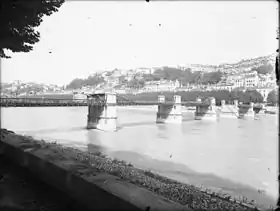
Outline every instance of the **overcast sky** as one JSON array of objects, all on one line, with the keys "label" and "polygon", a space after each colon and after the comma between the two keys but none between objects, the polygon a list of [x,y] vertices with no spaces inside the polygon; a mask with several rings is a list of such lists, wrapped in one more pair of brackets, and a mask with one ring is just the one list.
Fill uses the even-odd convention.
[{"label": "overcast sky", "polygon": [[276,1],[252,1],[248,2],[236,1],[225,1],[169,2],[165,1],[147,3],[143,1],[133,2],[117,2],[71,1],[64,4],[59,11],[51,16],[45,17],[39,28],[41,39],[35,46],[33,52],[12,54],[12,59],[2,59],[2,74],[1,81],[6,82],[13,80],[32,81],[45,83],[66,84],[76,77],[83,77],[98,71],[115,68],[127,68],[169,65],[181,65],[189,63],[212,64],[227,62],[235,62],[241,59],[267,55],[275,52],[277,48],[276,31],[278,24],[278,6]]}]

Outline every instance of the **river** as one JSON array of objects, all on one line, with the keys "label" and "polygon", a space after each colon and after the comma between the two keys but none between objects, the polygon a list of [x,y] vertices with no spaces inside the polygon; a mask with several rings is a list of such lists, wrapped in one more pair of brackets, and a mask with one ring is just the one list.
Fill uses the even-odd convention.
[{"label": "river", "polygon": [[[131,162],[135,166],[156,171],[166,176],[194,184],[202,184],[207,187],[217,187],[230,192],[243,194],[250,199],[254,199],[261,203],[267,203],[271,199],[275,202],[278,192],[277,174],[278,170],[278,143],[278,124],[277,115],[269,116],[261,115],[255,120],[244,120],[232,118],[220,118],[214,122],[194,120],[193,113],[188,112],[184,113],[184,120],[181,125],[163,124],[156,124],[156,107],[118,107],[118,117],[120,128],[117,132],[105,132],[86,129],[88,107],[61,107],[27,108],[1,108],[1,127],[23,134],[49,140],[56,140],[60,143],[90,151],[99,150],[108,155]],[[258,193],[257,189],[265,190],[265,195]]]}]

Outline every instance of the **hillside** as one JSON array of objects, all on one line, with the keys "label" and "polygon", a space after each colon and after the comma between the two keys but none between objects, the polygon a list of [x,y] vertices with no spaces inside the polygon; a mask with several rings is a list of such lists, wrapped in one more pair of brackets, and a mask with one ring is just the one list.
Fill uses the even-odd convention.
[{"label": "hillside", "polygon": [[[138,68],[127,70],[116,69],[109,71],[105,71],[97,74],[92,74],[85,79],[75,78],[67,86],[67,90],[79,89],[85,86],[100,88],[104,88],[105,85],[109,87],[116,87],[139,88],[143,87],[145,82],[152,81],[157,81],[161,80],[174,81],[178,80],[182,85],[191,84],[215,84],[219,82],[229,74],[239,74],[243,72],[253,71],[257,71],[258,74],[272,74],[274,77],[275,59],[276,54],[269,54],[271,55],[248,59],[244,59],[236,63],[231,63],[221,64],[217,66],[212,65],[192,64],[184,66],[170,67],[164,66],[156,68]],[[49,85],[33,83],[21,83],[17,81],[10,83],[1,83],[1,92],[19,92],[17,94],[35,92],[49,92],[62,91],[63,88],[53,85]]]},{"label": "hillside", "polygon": [[246,71],[250,71],[255,68],[255,69],[261,66],[266,65],[271,65],[273,68],[275,64],[276,53],[275,55],[274,53],[269,55],[255,58],[247,59],[242,60],[236,63],[234,63],[228,64],[230,63],[225,64],[221,64],[215,69],[224,72],[234,72],[238,73]]}]

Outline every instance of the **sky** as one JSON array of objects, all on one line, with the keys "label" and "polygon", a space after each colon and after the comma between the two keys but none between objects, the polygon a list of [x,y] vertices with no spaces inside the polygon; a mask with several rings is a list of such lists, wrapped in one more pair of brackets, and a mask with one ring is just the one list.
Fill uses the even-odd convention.
[{"label": "sky", "polygon": [[16,80],[63,85],[78,77],[85,77],[93,73],[116,68],[156,67],[167,65],[181,65],[193,63],[206,64],[215,64],[236,62],[242,59],[268,55],[274,53],[278,47],[278,43],[276,39],[276,32],[278,25],[278,8],[277,1],[179,1],[171,2],[165,1],[147,2],[143,1],[125,2],[68,1],[53,15],[44,17],[42,24],[37,28],[41,35],[40,41],[34,45],[34,50],[28,53],[11,53],[12,59],[2,59],[1,82],[7,82]]}]

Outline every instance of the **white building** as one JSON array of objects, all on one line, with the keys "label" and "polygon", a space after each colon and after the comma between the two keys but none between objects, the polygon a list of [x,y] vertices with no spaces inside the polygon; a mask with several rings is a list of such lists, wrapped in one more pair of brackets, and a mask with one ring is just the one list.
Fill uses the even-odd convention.
[{"label": "white building", "polygon": [[107,77],[106,81],[109,86],[115,86],[119,84],[119,78],[118,77],[110,76],[108,77]]},{"label": "white building", "polygon": [[162,81],[154,81],[145,83],[145,85],[143,89],[148,92],[152,92],[167,91],[174,91],[181,86],[178,80],[174,82],[172,81],[166,81],[160,80]]},{"label": "white building", "polygon": [[153,74],[154,70],[153,68],[138,68],[134,70],[136,71],[135,72],[139,74]]},{"label": "white building", "polygon": [[245,77],[244,83],[245,87],[256,87],[258,86],[259,78],[258,76],[250,76],[252,75]]}]

